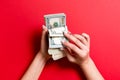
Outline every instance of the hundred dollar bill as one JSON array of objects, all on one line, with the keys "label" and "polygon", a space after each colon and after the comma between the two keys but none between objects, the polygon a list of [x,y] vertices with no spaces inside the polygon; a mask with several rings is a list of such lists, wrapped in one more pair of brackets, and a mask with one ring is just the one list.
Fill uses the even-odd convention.
[{"label": "hundred dollar bill", "polygon": [[63,37],[49,37],[49,48],[59,48],[64,47],[61,42],[62,41],[67,41],[65,37],[61,36]]},{"label": "hundred dollar bill", "polygon": [[67,32],[68,30],[66,24],[66,15],[64,13],[60,13],[58,14],[52,14],[46,15],[44,16],[46,25],[47,29],[48,27],[49,37],[48,35],[49,41],[49,48],[60,48],[64,46],[61,44],[62,39],[63,40],[68,40],[64,37],[63,32]]},{"label": "hundred dollar bill", "polygon": [[49,47],[48,52],[50,55],[57,54],[62,54],[63,52],[64,51],[58,48],[53,49],[55,48],[50,48]]},{"label": "hundred dollar bill", "polygon": [[63,32],[68,32],[68,30],[66,24],[66,15],[64,13],[60,13],[58,14],[49,14],[44,16],[47,29],[48,29],[48,35],[49,47],[48,51],[49,55],[52,55],[53,60],[57,60],[64,57],[65,55],[63,51],[64,50],[60,50],[64,47],[61,42],[62,40],[66,41],[68,40],[64,37]]},{"label": "hundred dollar bill", "polygon": [[57,49],[49,49],[48,52],[51,56],[52,55],[53,60],[57,60],[66,56],[63,50]]},{"label": "hundred dollar bill", "polygon": [[46,15],[44,16],[45,20],[46,26],[47,27],[49,32],[49,36],[63,36],[63,32],[67,32],[66,21],[66,15],[64,13],[60,13],[58,14],[52,14]]},{"label": "hundred dollar bill", "polygon": [[64,53],[59,53],[55,54],[52,54],[52,56],[53,60],[57,60],[62,58],[66,56]]},{"label": "hundred dollar bill", "polygon": [[63,32],[67,32],[68,28],[67,30],[67,26],[63,27],[60,27],[49,29],[49,36],[64,36],[63,33]]}]

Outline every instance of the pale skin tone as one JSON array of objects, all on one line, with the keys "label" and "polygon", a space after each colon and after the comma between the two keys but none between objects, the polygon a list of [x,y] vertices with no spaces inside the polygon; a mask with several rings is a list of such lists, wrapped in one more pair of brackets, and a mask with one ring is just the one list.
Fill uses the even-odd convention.
[{"label": "pale skin tone", "polygon": [[[68,33],[64,33],[65,37],[71,42],[62,41],[62,44],[67,47],[65,48],[64,49],[65,54],[66,52],[66,56],[70,62],[77,64],[82,70],[87,80],[104,80],[104,79],[98,70],[93,61],[89,55],[90,43],[90,38],[88,34],[84,33],[80,35],[81,34],[71,34],[69,31]],[[41,40],[41,46],[40,50],[35,57],[30,66],[21,79],[22,80],[38,80],[39,77],[47,61],[51,58],[48,54],[48,44],[46,43],[47,29],[44,25],[43,28]]]}]

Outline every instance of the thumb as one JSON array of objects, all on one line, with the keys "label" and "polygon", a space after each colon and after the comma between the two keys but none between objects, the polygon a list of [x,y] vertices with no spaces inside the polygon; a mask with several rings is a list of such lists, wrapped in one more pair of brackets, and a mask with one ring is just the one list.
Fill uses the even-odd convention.
[{"label": "thumb", "polygon": [[41,43],[41,48],[43,48],[43,50],[46,46],[47,44],[46,40],[47,42],[47,29],[43,24],[43,28],[42,26],[43,30],[42,30]]}]

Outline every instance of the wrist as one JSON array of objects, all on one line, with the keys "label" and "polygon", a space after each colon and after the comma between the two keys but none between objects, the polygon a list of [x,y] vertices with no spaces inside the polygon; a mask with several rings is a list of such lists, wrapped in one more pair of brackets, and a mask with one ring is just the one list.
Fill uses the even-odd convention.
[{"label": "wrist", "polygon": [[89,57],[87,60],[80,64],[78,65],[82,68],[87,67],[88,66],[92,64],[93,64],[93,62],[91,58]]},{"label": "wrist", "polygon": [[[89,58],[88,61],[87,61],[84,63],[80,65],[80,69],[81,68],[83,72],[86,77],[87,80],[104,80],[104,79],[98,70],[96,66],[91,58]],[[91,73],[92,73],[92,74],[91,75]]]},{"label": "wrist", "polygon": [[44,63],[46,63],[48,59],[47,58],[46,56],[42,55],[41,51],[40,53],[39,51],[36,56],[36,58],[37,58]]}]

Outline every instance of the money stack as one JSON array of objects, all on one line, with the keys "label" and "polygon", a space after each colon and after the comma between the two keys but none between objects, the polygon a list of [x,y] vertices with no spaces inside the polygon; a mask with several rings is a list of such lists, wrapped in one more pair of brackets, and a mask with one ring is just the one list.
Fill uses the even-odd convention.
[{"label": "money stack", "polygon": [[64,13],[61,13],[57,14],[52,14],[44,15],[45,21],[46,26],[48,30],[49,47],[48,51],[49,55],[52,55],[53,60],[57,60],[64,57],[65,55],[63,51],[63,47],[64,47],[61,42],[62,40],[66,40],[67,42],[67,39],[65,38],[63,33],[65,32],[69,32],[68,31],[66,24],[66,15]]}]

